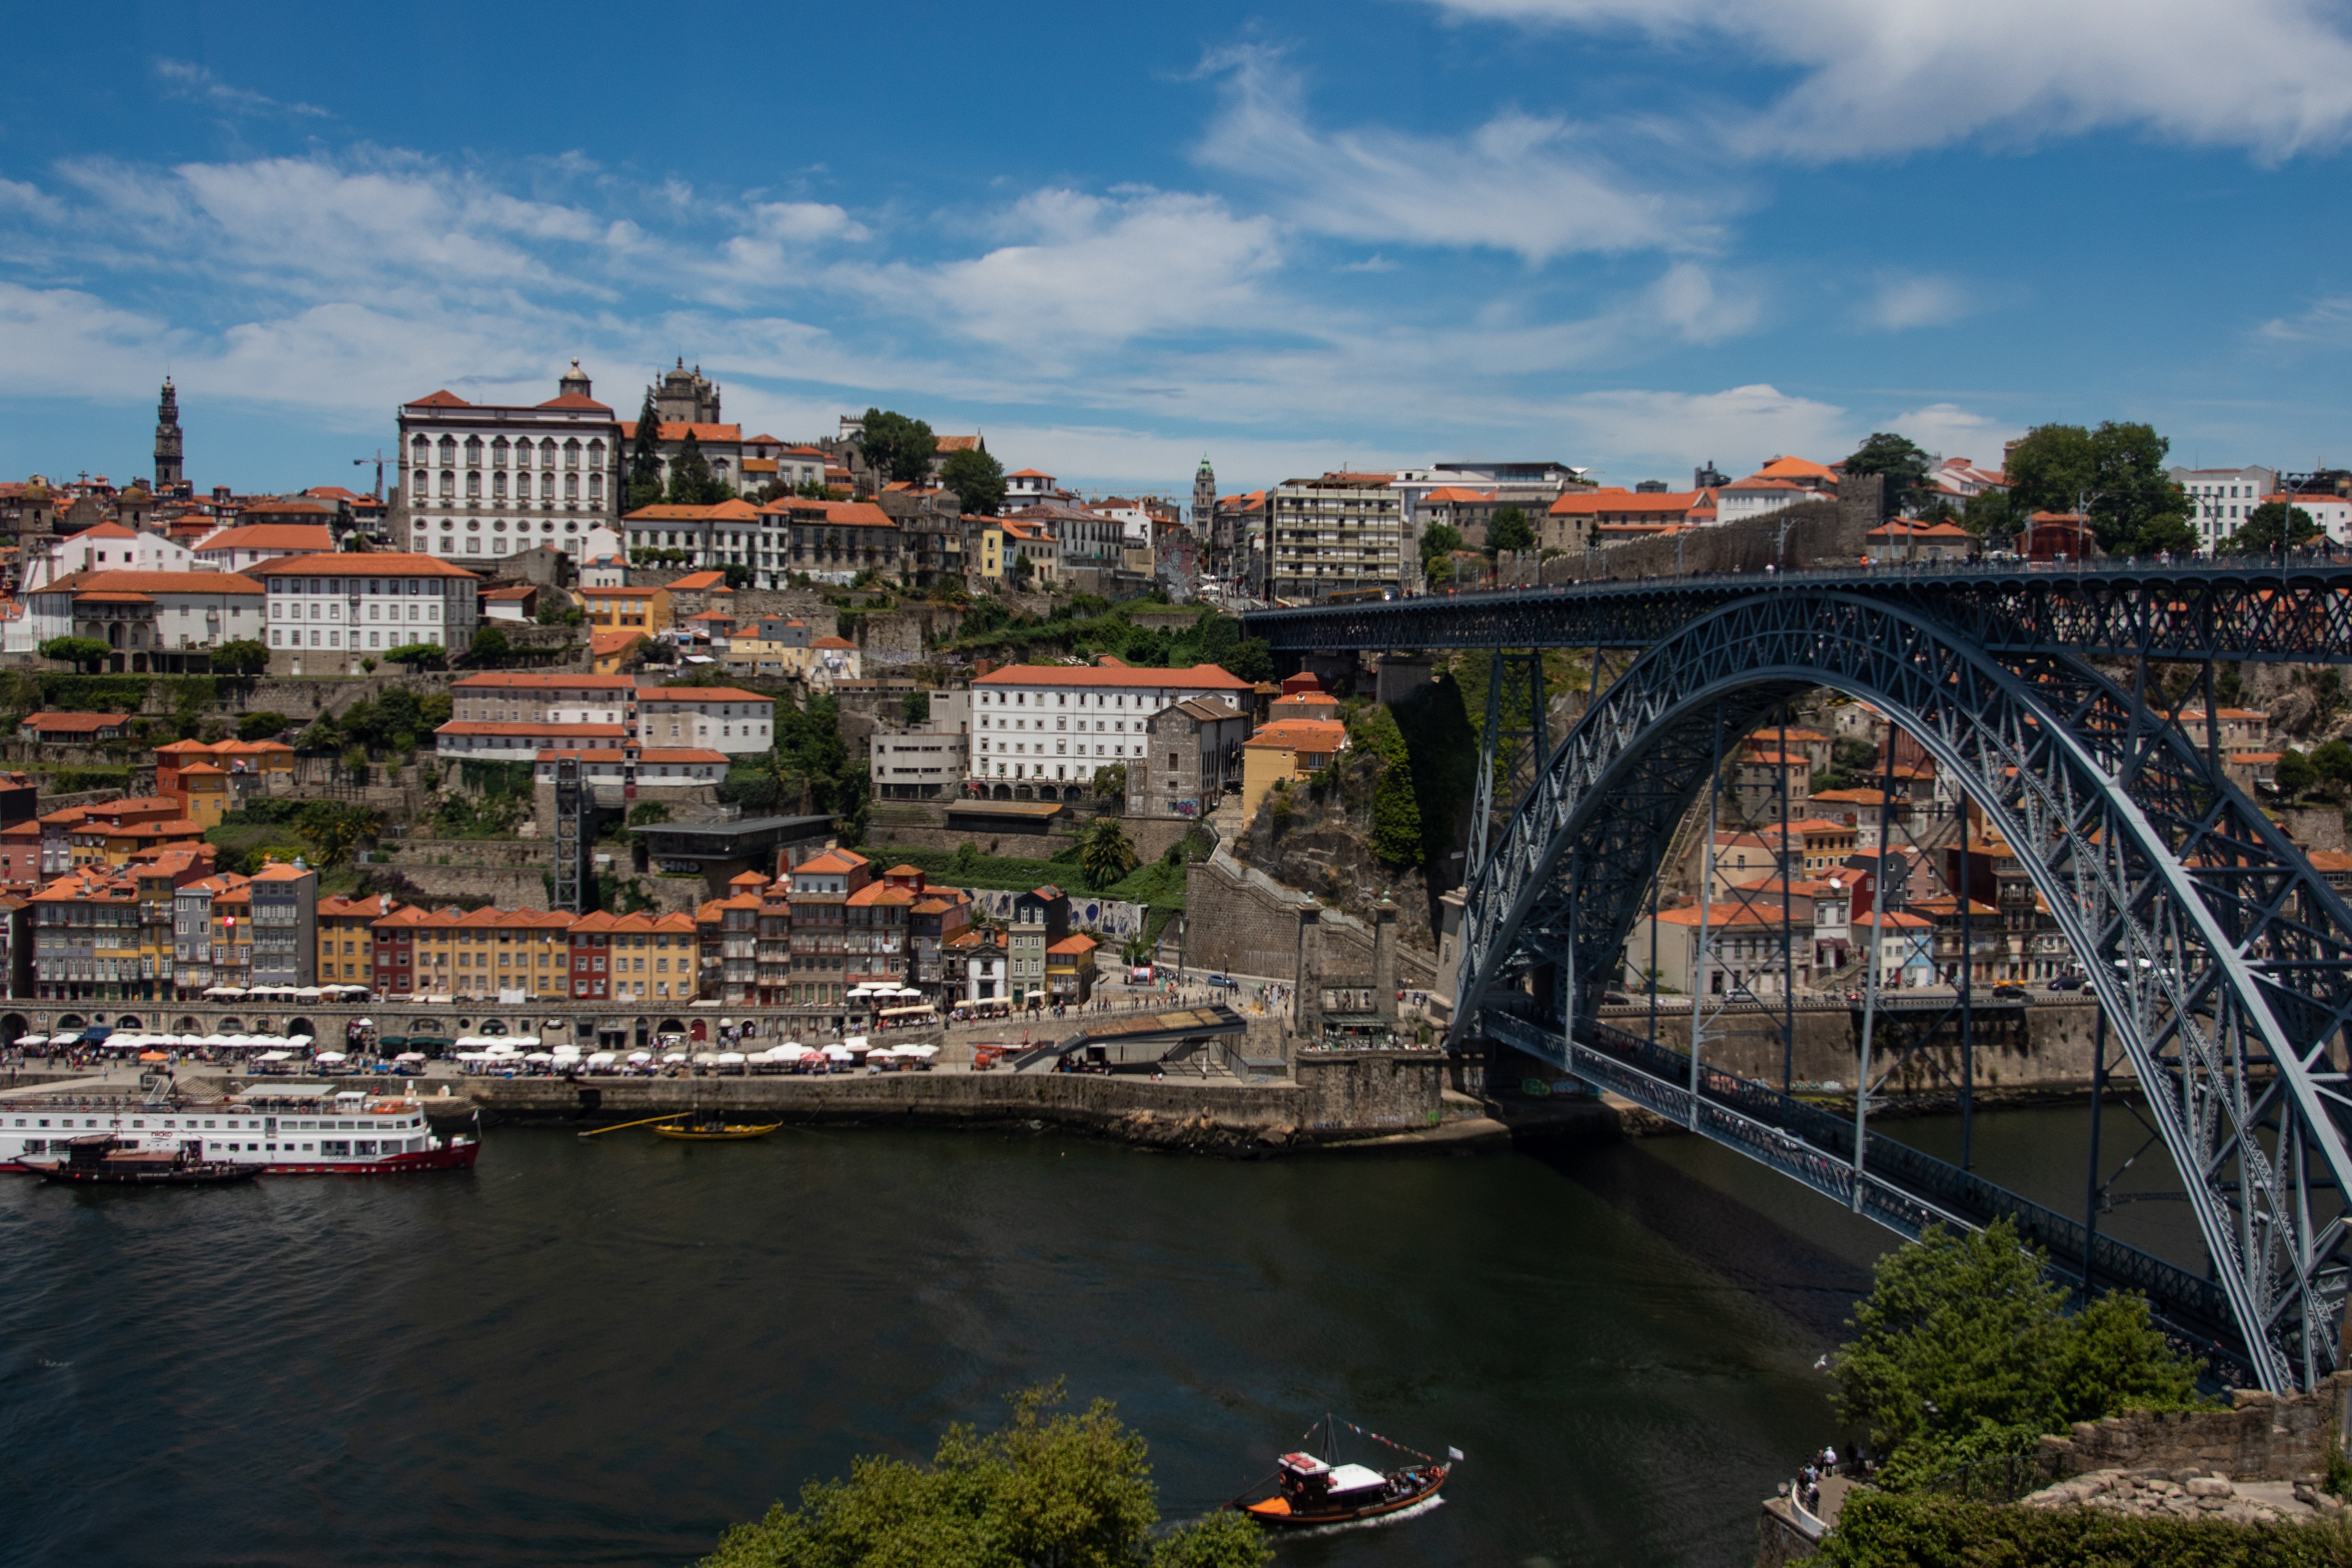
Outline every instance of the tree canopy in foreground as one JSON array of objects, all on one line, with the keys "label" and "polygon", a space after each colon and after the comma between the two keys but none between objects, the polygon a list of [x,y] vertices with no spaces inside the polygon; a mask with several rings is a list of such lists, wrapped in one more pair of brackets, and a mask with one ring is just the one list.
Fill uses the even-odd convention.
[{"label": "tree canopy in foreground", "polygon": [[874,1456],[854,1459],[848,1479],[806,1483],[797,1510],[777,1503],[763,1520],[730,1530],[702,1568],[910,1568],[935,1564],[966,1568],[1023,1568],[1048,1563],[1059,1568],[1262,1568],[1273,1556],[1257,1526],[1235,1513],[1216,1513],[1153,1539],[1159,1513],[1144,1440],[1118,1421],[1108,1402],[1098,1400],[1079,1415],[1062,1410],[1063,1388],[1058,1382],[1013,1394],[1010,1424],[986,1434],[960,1424],[950,1426],[929,1466]]},{"label": "tree canopy in foreground", "polygon": [[1868,1431],[1872,1443],[1889,1455],[1885,1484],[1895,1488],[1928,1479],[1977,1460],[2030,1450],[2041,1436],[2128,1409],[2179,1409],[2193,1406],[2199,1364],[2172,1353],[2138,1294],[2107,1293],[2070,1315],[2065,1290],[2044,1277],[2045,1255],[2021,1245],[2013,1225],[2004,1219],[1980,1233],[1957,1234],[1939,1227],[1879,1260],[1872,1292],[1855,1309],[1856,1334],[1831,1360],[1839,1415]]}]

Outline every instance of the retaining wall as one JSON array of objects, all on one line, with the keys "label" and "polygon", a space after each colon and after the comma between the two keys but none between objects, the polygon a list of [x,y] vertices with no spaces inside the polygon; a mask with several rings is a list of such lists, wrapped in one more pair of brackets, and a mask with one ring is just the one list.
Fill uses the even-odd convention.
[{"label": "retaining wall", "polygon": [[[1297,982],[1302,911],[1317,910],[1324,973],[1371,973],[1373,937],[1368,925],[1241,865],[1222,848],[1207,861],[1192,866],[1188,884],[1187,963],[1198,966]],[[1399,945],[1396,950],[1398,983],[1404,989],[1427,989],[1433,984],[1435,954]]]},{"label": "retaining wall", "polygon": [[2328,1445],[2352,1414],[2352,1373],[2336,1373],[2311,1393],[2280,1397],[2257,1390],[2236,1390],[2228,1411],[2140,1412],[2074,1425],[2069,1436],[2042,1436],[2040,1452],[2045,1473],[2061,1479],[2105,1468],[2219,1469],[2234,1480],[2288,1480],[2326,1473]]}]

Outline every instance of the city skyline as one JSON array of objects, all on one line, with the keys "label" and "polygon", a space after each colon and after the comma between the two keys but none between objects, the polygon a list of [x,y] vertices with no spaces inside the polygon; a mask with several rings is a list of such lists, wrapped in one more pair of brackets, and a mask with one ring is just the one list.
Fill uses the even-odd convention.
[{"label": "city skyline", "polygon": [[[391,445],[396,405],[442,386],[477,401],[533,397],[575,355],[625,418],[656,372],[680,355],[720,382],[743,428],[806,440],[872,404],[913,414],[1078,488],[1185,490],[1204,450],[1228,492],[1329,468],[1511,457],[1588,465],[1603,483],[1683,482],[1701,460],[1740,475],[1781,451],[1833,460],[1874,428],[1986,463],[2031,422],[2148,419],[2187,465],[2342,463],[2328,401],[2308,399],[2352,312],[2329,253],[2326,187],[2352,116],[2352,45],[2321,11],[2265,0],[2217,23],[2183,5],[2137,14],[2086,0],[2034,10],[2023,52],[2000,42],[2006,13],[1929,4],[1885,16],[1824,1],[1635,9],[1611,0],[1450,0],[1347,12],[1302,5],[1099,20],[1042,7],[947,50],[876,51],[874,18],[799,20],[769,46],[712,50],[687,84],[605,82],[600,62],[631,13],[593,8],[561,28],[524,14],[471,19],[460,36],[398,17],[121,9],[101,27],[29,18],[21,48],[53,90],[0,124],[1,475],[142,472],[163,375],[180,387],[192,480],[257,490],[372,479],[350,461]],[[918,7],[891,12],[885,37],[940,37],[960,14]],[[761,39],[761,16],[720,11],[709,36]]]}]

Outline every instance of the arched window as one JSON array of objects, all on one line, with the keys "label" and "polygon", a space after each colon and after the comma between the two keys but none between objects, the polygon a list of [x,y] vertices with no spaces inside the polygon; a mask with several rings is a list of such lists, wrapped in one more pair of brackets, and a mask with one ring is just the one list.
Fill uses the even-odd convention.
[{"label": "arched window", "polygon": [[551,469],[556,467],[556,458],[557,447],[552,437],[542,439],[541,446],[541,468]]},{"label": "arched window", "polygon": [[555,498],[555,475],[550,471],[542,474],[541,485],[541,498],[551,502]]},{"label": "arched window", "polygon": [[438,447],[441,463],[445,465],[453,465],[455,461],[456,443],[454,437],[446,436],[439,440]]},{"label": "arched window", "polygon": [[466,492],[468,500],[478,500],[481,495],[481,472],[478,469],[468,469],[466,475]]},{"label": "arched window", "polygon": [[592,441],[587,447],[590,466],[593,468],[602,468],[605,455],[605,446],[600,439]]},{"label": "arched window", "polygon": [[440,477],[440,495],[445,499],[454,499],[456,492],[456,476],[454,470],[444,470]]},{"label": "arched window", "polygon": [[501,437],[495,439],[491,445],[491,464],[494,468],[505,468],[509,464],[509,444],[505,437]]},{"label": "arched window", "polygon": [[478,437],[469,437],[466,443],[466,460],[468,467],[478,468],[481,466],[483,455],[483,444]]},{"label": "arched window", "polygon": [[564,466],[571,469],[577,469],[581,464],[582,445],[575,439],[566,441],[564,447]]},{"label": "arched window", "polygon": [[602,502],[604,496],[604,474],[599,470],[592,470],[589,479],[589,493],[592,502]]},{"label": "arched window", "polygon": [[429,493],[429,476],[426,470],[420,468],[415,472],[412,491],[415,496],[420,499],[426,497]]},{"label": "arched window", "polygon": [[413,438],[412,448],[415,455],[415,460],[420,463],[429,461],[430,442],[426,437],[421,434]]},{"label": "arched window", "polygon": [[577,501],[580,491],[580,479],[577,473],[568,473],[564,476],[565,490],[565,500]]},{"label": "arched window", "polygon": [[493,472],[493,495],[495,499],[504,500],[508,493],[508,474],[501,469]]}]

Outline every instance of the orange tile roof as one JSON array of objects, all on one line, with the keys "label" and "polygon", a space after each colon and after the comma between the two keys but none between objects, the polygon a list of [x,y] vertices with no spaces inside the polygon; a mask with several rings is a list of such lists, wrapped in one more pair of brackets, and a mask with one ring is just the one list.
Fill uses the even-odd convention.
[{"label": "orange tile roof", "polygon": [[625,515],[624,521],[736,521],[755,522],[761,510],[740,499],[731,499],[709,505],[657,504],[639,509]]},{"label": "orange tile roof", "polygon": [[244,574],[214,571],[194,572],[101,571],[79,572],[53,581],[34,592],[43,594],[66,593],[103,593],[143,595],[205,593],[211,594],[259,595],[266,590]]},{"label": "orange tile roof", "polygon": [[[673,592],[681,590],[697,591],[722,587],[725,583],[725,573],[718,571],[702,571],[678,579],[667,585]],[[749,507],[745,506],[746,516],[755,516]],[[741,505],[745,503],[737,502],[731,504]]]},{"label": "orange tile roof", "polygon": [[633,690],[635,684],[631,677],[619,675],[563,674],[488,672],[468,676],[452,684],[459,689],[569,689],[611,690]]},{"label": "orange tile roof", "polygon": [[202,555],[222,551],[271,549],[299,552],[330,552],[334,549],[331,531],[325,524],[250,524],[228,528],[211,537],[196,547],[196,553]]},{"label": "orange tile roof", "polygon": [[30,715],[21,721],[20,727],[30,727],[37,730],[77,731],[94,731],[99,728],[118,727],[127,723],[130,716],[123,713],[79,712],[41,712]]},{"label": "orange tile roof", "polygon": [[319,574],[349,576],[478,578],[478,574],[434,556],[409,552],[371,552],[363,554],[341,553],[280,557],[244,569],[247,573],[266,576]]},{"label": "orange tile roof", "polygon": [[739,689],[725,687],[662,687],[639,689],[639,701],[699,702],[709,701],[762,703],[772,705],[775,699]]},{"label": "orange tile roof", "polygon": [[1017,665],[1004,667],[973,681],[975,687],[1046,686],[1051,687],[1096,686],[1243,691],[1251,689],[1251,684],[1212,664],[1196,665],[1188,669],[1137,668],[1108,663],[1084,667]]},{"label": "orange tile roof", "polygon": [[[660,421],[658,426],[657,438],[664,441],[682,441],[690,430],[698,443],[739,444],[741,440],[740,425],[690,422]],[[634,440],[638,421],[625,420],[620,422],[624,439]]]},{"label": "orange tile roof", "polygon": [[1262,727],[1245,742],[1245,746],[1292,750],[1311,752],[1335,752],[1342,748],[1346,736],[1346,725],[1339,721],[1297,719],[1270,723]]}]

